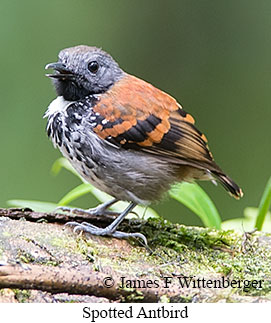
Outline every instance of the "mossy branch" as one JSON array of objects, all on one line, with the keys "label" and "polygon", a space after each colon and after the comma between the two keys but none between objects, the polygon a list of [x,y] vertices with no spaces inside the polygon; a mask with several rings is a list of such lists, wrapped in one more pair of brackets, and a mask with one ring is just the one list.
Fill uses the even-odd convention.
[{"label": "mossy branch", "polygon": [[[162,219],[150,219],[144,222],[137,220],[123,222],[121,230],[139,231],[146,235],[151,249],[147,249],[134,240],[129,241],[103,237],[97,237],[73,233],[70,228],[63,229],[63,222],[74,220],[74,216],[34,212],[29,209],[0,209],[0,289],[0,301],[5,299],[7,293],[14,292],[14,299],[21,300],[17,291],[29,290],[29,294],[24,295],[23,301],[41,301],[36,297],[38,293],[47,296],[47,301],[56,301],[56,296],[66,292],[65,301],[97,301],[102,297],[102,301],[133,301],[156,302],[160,301],[183,302],[205,302],[224,301],[234,302],[269,301],[271,293],[270,277],[271,265],[271,236],[260,232],[241,234],[231,231],[223,231],[172,224]],[[184,276],[213,281],[225,279],[232,280],[262,281],[261,285],[238,286],[226,288],[213,288],[194,286],[183,287],[179,282],[179,278]],[[110,217],[94,217],[90,221],[96,225],[105,226],[112,221]],[[76,221],[85,221],[86,219],[76,215]],[[86,295],[92,299],[82,299],[79,295]]]}]

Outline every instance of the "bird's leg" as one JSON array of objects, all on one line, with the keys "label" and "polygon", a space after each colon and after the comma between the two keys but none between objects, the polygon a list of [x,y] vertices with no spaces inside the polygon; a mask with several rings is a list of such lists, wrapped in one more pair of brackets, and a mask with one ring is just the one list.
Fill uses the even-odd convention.
[{"label": "bird's leg", "polygon": [[75,214],[82,214],[95,216],[108,215],[116,215],[117,212],[115,212],[107,210],[108,208],[120,200],[116,199],[113,199],[113,200],[108,201],[101,204],[94,208],[91,208],[86,210],[79,208],[71,208],[63,206],[60,206],[55,209],[55,212],[59,210],[61,211],[68,212]]},{"label": "bird's leg", "polygon": [[65,225],[74,226],[74,232],[78,231],[82,231],[93,235],[104,236],[111,236],[117,238],[126,238],[133,237],[142,239],[145,245],[147,246],[147,240],[145,236],[143,234],[139,233],[127,233],[119,231],[116,231],[117,227],[118,227],[125,217],[136,205],[136,204],[137,203],[131,202],[127,208],[109,225],[105,228],[100,228],[86,222],[79,223],[75,222],[69,222]]}]

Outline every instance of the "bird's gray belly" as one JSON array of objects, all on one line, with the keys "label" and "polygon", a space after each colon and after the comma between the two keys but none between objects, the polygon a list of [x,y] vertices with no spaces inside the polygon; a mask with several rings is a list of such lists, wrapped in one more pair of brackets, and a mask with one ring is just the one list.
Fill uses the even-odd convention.
[{"label": "bird's gray belly", "polygon": [[70,141],[66,141],[60,148],[63,155],[67,158],[78,173],[88,182],[92,184],[99,189],[121,200],[133,201],[142,204],[147,204],[151,201],[160,199],[163,193],[169,189],[170,185],[174,182],[174,178],[171,167],[164,161],[147,154],[135,151],[120,149],[109,144],[102,140],[94,132],[89,132],[86,134],[75,132],[71,133]]}]

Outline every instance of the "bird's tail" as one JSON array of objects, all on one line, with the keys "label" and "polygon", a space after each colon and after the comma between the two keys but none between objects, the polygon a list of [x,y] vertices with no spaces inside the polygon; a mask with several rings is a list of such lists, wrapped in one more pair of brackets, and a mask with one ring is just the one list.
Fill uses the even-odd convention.
[{"label": "bird's tail", "polygon": [[237,199],[240,199],[243,195],[242,189],[229,177],[226,175],[222,173],[214,172],[212,172],[216,179],[220,180],[219,181],[226,190],[227,190],[229,194]]}]

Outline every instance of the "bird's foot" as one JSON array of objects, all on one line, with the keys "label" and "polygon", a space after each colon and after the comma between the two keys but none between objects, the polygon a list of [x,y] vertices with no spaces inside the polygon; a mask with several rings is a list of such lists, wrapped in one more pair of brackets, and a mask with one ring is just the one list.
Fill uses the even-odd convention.
[{"label": "bird's foot", "polygon": [[75,222],[68,222],[64,225],[66,226],[70,226],[74,227],[73,232],[76,232],[75,233],[79,231],[88,233],[93,235],[102,236],[109,236],[122,239],[122,238],[126,239],[131,237],[133,238],[137,238],[142,239],[145,246],[148,246],[146,237],[143,234],[139,233],[127,233],[119,231],[115,231],[113,230],[111,225],[110,225],[105,228],[100,228],[86,222],[79,223]]}]

